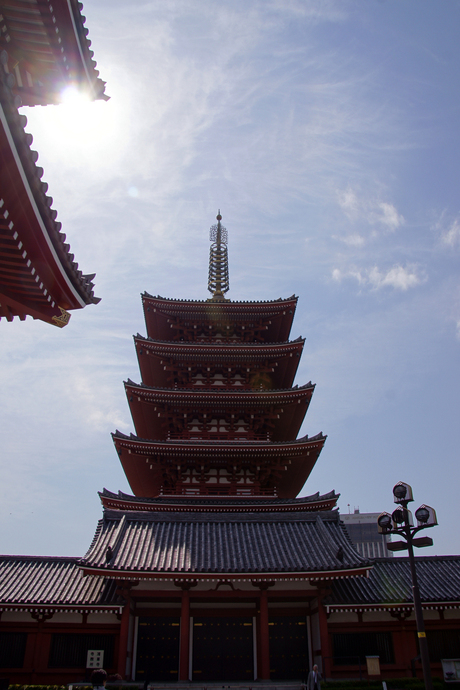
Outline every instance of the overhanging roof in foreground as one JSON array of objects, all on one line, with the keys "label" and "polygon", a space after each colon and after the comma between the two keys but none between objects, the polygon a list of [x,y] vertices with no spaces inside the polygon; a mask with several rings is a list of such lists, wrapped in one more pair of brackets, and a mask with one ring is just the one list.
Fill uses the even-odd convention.
[{"label": "overhanging roof in foreground", "polygon": [[[413,604],[409,558],[377,559],[367,579],[337,581],[332,584],[332,593],[323,601],[330,611],[389,608],[399,610],[413,610]],[[460,607],[460,556],[424,556],[416,558],[417,577],[423,606],[427,608],[439,608]]]},{"label": "overhanging roof in foreground", "polygon": [[56,612],[61,611],[119,611],[119,606],[116,602],[116,583],[104,579],[84,577],[79,567],[77,558],[25,556],[0,556],[0,611],[9,610],[39,612],[45,608]]},{"label": "overhanging roof in foreground", "polygon": [[71,311],[99,301],[92,291],[94,274],[84,275],[75,262],[53,208],[53,199],[47,195],[48,185],[41,181],[43,169],[36,165],[38,154],[31,149],[32,136],[24,131],[26,117],[17,112],[21,105],[35,106],[62,102],[62,91],[69,86],[87,95],[91,100],[108,98],[104,95],[105,84],[99,78],[81,10],[83,6],[76,0],[10,0],[6,2],[0,1],[0,317],[12,321],[16,316],[23,320],[28,316],[62,327],[68,323]]},{"label": "overhanging roof in foreground", "polygon": [[67,311],[81,308],[88,304],[100,302],[93,292],[93,275],[84,275],[78,266],[56,219],[57,213],[52,209],[53,199],[47,195],[48,185],[40,181],[44,171],[34,163],[39,156],[31,149],[32,137],[24,131],[26,117],[18,113],[14,105],[12,95],[5,86],[0,110],[0,316],[12,320],[15,315],[23,320],[28,315],[61,327],[66,325],[69,318]]},{"label": "overhanging roof in foreground", "polygon": [[77,0],[20,0],[0,0],[0,50],[5,50],[9,59],[7,63],[10,72],[15,78],[14,93],[19,96],[23,105],[34,106],[61,102],[61,91],[67,86],[72,85],[84,91],[91,100],[109,98],[104,94],[105,84],[100,78],[91,48],[91,42],[88,38],[88,30],[85,26],[86,20],[82,13],[83,4]]},{"label": "overhanging roof in foreground", "polygon": [[236,515],[229,513],[147,513],[114,511],[106,510],[98,526],[92,545],[80,564],[84,572],[113,578],[128,579],[257,579],[281,580],[292,579],[327,579],[364,575],[372,563],[357,553],[351,543],[336,511],[323,513],[255,514]]}]

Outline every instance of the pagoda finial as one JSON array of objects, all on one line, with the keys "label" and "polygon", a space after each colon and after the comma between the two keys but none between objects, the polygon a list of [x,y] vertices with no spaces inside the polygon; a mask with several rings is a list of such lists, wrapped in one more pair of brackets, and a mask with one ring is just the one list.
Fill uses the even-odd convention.
[{"label": "pagoda finial", "polygon": [[213,295],[210,301],[229,301],[225,298],[225,294],[229,289],[229,281],[228,258],[227,245],[228,237],[226,228],[221,225],[222,216],[219,209],[216,217],[217,223],[210,228],[210,240],[212,243],[210,249],[208,289]]}]

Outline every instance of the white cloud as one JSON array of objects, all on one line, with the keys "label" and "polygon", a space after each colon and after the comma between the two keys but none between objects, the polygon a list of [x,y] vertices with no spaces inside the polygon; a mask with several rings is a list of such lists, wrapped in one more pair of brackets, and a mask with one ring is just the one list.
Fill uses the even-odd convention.
[{"label": "white cloud", "polygon": [[389,203],[384,202],[379,202],[378,207],[381,211],[376,213],[377,221],[388,227],[388,229],[392,231],[397,229],[400,225],[404,224],[404,220],[403,216],[398,213],[394,205]]},{"label": "white cloud", "polygon": [[334,236],[334,238],[339,240],[345,244],[352,247],[361,247],[365,244],[366,240],[363,236],[358,234],[359,233],[355,233],[350,235],[342,237],[338,236]]},{"label": "white cloud", "polygon": [[289,13],[297,18],[306,18],[311,21],[340,21],[345,19],[346,15],[343,2],[338,2],[335,0],[310,0],[308,3],[303,0],[272,0],[266,3],[266,7],[278,12]]},{"label": "white cloud", "polygon": [[372,226],[379,226],[388,231],[393,232],[406,222],[403,217],[397,210],[394,204],[373,198],[359,197],[356,191],[348,187],[345,191],[338,191],[337,196],[338,204],[346,216],[353,222],[365,223]]},{"label": "white cloud", "polygon": [[441,234],[443,243],[451,247],[460,244],[460,221],[458,216],[450,225],[446,231]]},{"label": "white cloud", "polygon": [[444,209],[439,216],[439,218],[432,224],[431,228],[438,236],[442,245],[452,248],[460,244],[460,213],[455,218],[448,214],[447,209]]},{"label": "white cloud", "polygon": [[387,286],[393,287],[404,291],[421,283],[423,280],[417,273],[417,268],[413,266],[403,267],[398,265],[385,272],[381,272],[376,266],[369,271],[369,281],[375,288],[379,288]]},{"label": "white cloud", "polygon": [[338,192],[337,195],[339,205],[342,209],[346,215],[351,216],[357,214],[360,206],[356,193],[349,188],[347,190]]},{"label": "white cloud", "polygon": [[400,265],[396,265],[386,271],[382,271],[376,266],[369,269],[360,269],[352,268],[344,271],[337,268],[332,271],[332,278],[337,282],[342,282],[343,279],[351,278],[357,281],[360,285],[367,286],[373,289],[380,289],[386,287],[390,287],[400,290],[405,291],[420,284],[426,280],[425,276],[420,271],[415,265],[408,265],[404,267]]}]

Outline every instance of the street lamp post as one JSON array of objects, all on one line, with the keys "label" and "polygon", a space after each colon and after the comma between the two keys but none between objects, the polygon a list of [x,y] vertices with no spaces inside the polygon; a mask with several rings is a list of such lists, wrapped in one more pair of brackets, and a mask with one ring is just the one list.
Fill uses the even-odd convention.
[{"label": "street lamp post", "polygon": [[433,690],[429,655],[418,583],[413,548],[417,547],[432,546],[433,540],[429,537],[423,537],[413,538],[420,530],[437,525],[436,513],[434,509],[424,504],[415,511],[415,516],[417,520],[417,527],[413,526],[412,514],[407,507],[409,502],[413,501],[412,490],[411,486],[403,482],[399,482],[393,489],[394,502],[400,505],[391,513],[383,513],[377,518],[378,529],[381,534],[394,534],[402,537],[406,541],[387,542],[388,549],[393,551],[408,550],[409,560],[411,573],[413,598],[421,660],[426,690]]}]

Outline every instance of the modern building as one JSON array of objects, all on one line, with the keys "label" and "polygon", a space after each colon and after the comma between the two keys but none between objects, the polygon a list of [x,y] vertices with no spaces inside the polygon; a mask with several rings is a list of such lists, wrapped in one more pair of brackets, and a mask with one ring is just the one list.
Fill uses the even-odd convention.
[{"label": "modern building", "polygon": [[104,93],[105,84],[100,80],[81,10],[83,5],[75,0],[33,0],[4,2],[0,0],[0,317],[12,322],[15,316],[23,321],[28,315],[62,328],[69,322],[70,311],[100,302],[93,292],[94,274],[86,275],[80,270],[63,232],[46,183],[42,181],[43,169],[37,165],[38,153],[31,148],[32,136],[25,132],[27,118],[18,112],[20,105],[33,106],[60,103],[65,87],[71,87],[83,92],[91,99],[107,99]]},{"label": "modern building", "polygon": [[362,556],[373,559],[375,558],[390,557],[394,554],[387,548],[387,544],[390,540],[389,535],[379,534],[377,526],[377,519],[381,513],[360,513],[359,508],[352,513],[346,514],[341,513],[341,519],[345,524],[348,533],[353,543],[357,550]]},{"label": "modern building", "polygon": [[[209,300],[168,299],[142,294],[147,335],[134,337],[141,381],[124,383],[136,433],[113,433],[115,447],[132,489],[132,495],[103,490],[100,495],[104,513],[84,558],[0,557],[0,667],[13,683],[66,683],[83,679],[90,659],[98,655],[109,672],[119,672],[124,678],[157,683],[191,680],[200,683],[302,680],[315,662],[327,678],[357,677],[364,669],[366,655],[379,655],[383,678],[409,676],[417,650],[409,568],[406,559],[370,560],[356,550],[335,507],[339,495],[333,491],[297,498],[325,443],[323,434],[297,437],[315,386],[293,384],[304,341],[289,339],[297,297],[257,302],[232,302],[225,297],[228,290],[227,236],[219,215],[211,229]],[[460,657],[460,557],[417,559],[434,675],[442,673],[440,658]]]}]

